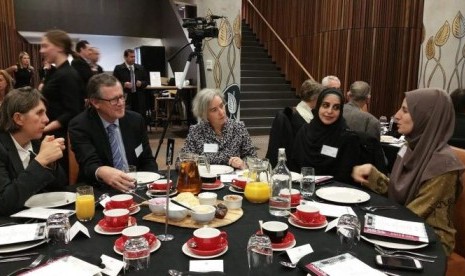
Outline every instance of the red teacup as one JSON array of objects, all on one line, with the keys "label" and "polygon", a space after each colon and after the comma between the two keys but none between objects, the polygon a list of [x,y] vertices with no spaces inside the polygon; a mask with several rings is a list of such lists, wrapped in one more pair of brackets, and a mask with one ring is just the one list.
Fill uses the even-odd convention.
[{"label": "red teacup", "polygon": [[193,235],[194,235],[193,239],[196,244],[195,248],[199,250],[214,250],[219,248],[227,242],[227,233],[219,230],[215,228],[205,227],[204,228],[200,228],[194,231]]},{"label": "red teacup", "polygon": [[307,223],[311,223],[316,221],[319,220],[320,216],[321,216],[318,208],[315,207],[310,205],[298,205],[296,209],[296,216],[303,222]]},{"label": "red teacup", "polygon": [[122,239],[125,243],[127,239],[134,237],[140,237],[142,236],[147,239],[148,242],[150,246],[156,241],[156,237],[154,234],[150,233],[150,229],[148,227],[138,225],[140,226],[133,226],[126,228],[122,231]]},{"label": "red teacup", "polygon": [[247,178],[242,177],[238,177],[240,178],[234,179],[232,180],[232,184],[237,187],[241,189],[245,189],[247,182]]},{"label": "red teacup", "polygon": [[106,223],[109,227],[122,227],[128,224],[129,214],[129,210],[127,209],[113,209],[109,210],[104,210],[104,219]]},{"label": "red teacup", "polygon": [[290,197],[291,199],[291,205],[295,206],[300,204],[301,196],[300,191],[296,189],[291,189],[289,194],[289,190],[288,189],[284,189],[280,191],[280,196],[285,197]]},{"label": "red teacup", "polygon": [[111,197],[109,201],[105,204],[105,209],[118,209],[122,208],[126,209],[130,209],[130,207],[134,204],[133,197],[132,195],[126,194],[119,194],[121,195],[116,195]]},{"label": "red teacup", "polygon": [[[166,179],[160,179],[162,180],[157,180],[153,182],[153,183],[149,185],[149,189],[152,190],[161,190],[166,191],[168,187],[168,184]],[[169,187],[171,188],[173,184],[172,180],[169,180]]]}]

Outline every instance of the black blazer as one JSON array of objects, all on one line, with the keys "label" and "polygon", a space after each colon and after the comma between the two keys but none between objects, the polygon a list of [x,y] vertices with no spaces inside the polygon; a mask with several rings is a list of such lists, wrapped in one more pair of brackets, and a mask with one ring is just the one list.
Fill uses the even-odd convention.
[{"label": "black blazer", "polygon": [[[131,89],[125,88],[124,87],[124,83],[127,82],[131,82],[130,73],[130,69],[126,66],[125,62],[124,64],[116,65],[114,69],[113,74],[121,83],[123,87],[125,93],[131,93]],[[135,78],[136,81],[141,81],[141,85],[140,87],[136,87],[136,92],[142,91],[146,88],[149,83],[149,79],[148,75],[143,66],[142,66],[138,64],[134,64],[134,68]]]},{"label": "black blazer", "polygon": [[87,84],[89,80],[94,74],[89,64],[81,57],[77,57],[72,60],[71,65],[78,73],[84,85],[87,86]]},{"label": "black blazer", "polygon": [[[69,127],[69,135],[72,148],[79,164],[81,177],[90,184],[96,182],[95,171],[101,166],[109,166],[113,167],[113,161],[112,154],[107,132],[104,128],[103,124],[97,112],[93,109],[87,109],[71,120]],[[149,171],[156,172],[158,167],[152,153],[149,143],[146,128],[143,117],[139,114],[132,111],[126,110],[123,118],[119,119],[119,124],[121,132],[127,160],[129,165],[135,165],[138,171]],[[139,155],[135,156],[137,150]]]},{"label": "black blazer", "polygon": [[[0,215],[10,215],[22,209],[26,200],[33,195],[45,190],[58,188],[67,185],[67,178],[62,168],[58,165],[57,170],[51,170],[43,167],[34,159],[31,160],[27,168],[24,169],[17,150],[9,133],[1,131],[0,134]],[[32,146],[35,153],[38,153],[40,146],[40,141],[32,141]]]}]

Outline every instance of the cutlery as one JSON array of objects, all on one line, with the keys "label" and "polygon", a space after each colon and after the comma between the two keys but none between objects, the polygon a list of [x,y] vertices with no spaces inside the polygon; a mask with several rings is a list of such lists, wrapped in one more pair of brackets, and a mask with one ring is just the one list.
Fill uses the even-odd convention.
[{"label": "cutlery", "polygon": [[375,245],[375,250],[384,255],[403,254],[408,254],[419,257],[425,258],[436,259],[437,257],[438,256],[423,254],[409,251],[401,250],[388,250],[381,247],[377,245]]},{"label": "cutlery", "polygon": [[263,223],[263,220],[259,220],[260,232],[262,235],[263,233],[263,225],[262,227]]},{"label": "cutlery", "polygon": [[0,256],[0,259],[12,258],[19,257],[23,257],[37,255],[39,254],[37,252],[33,252],[31,253],[27,253],[19,254],[4,256]]},{"label": "cutlery", "polygon": [[302,220],[292,213],[290,211],[289,214],[295,221],[299,222],[304,223]]},{"label": "cutlery", "polygon": [[189,207],[188,207],[185,205],[176,201],[177,200],[171,199],[171,202],[177,205],[185,208],[193,212],[195,212],[195,210],[194,210]]},{"label": "cutlery", "polygon": [[10,222],[2,224],[0,226],[1,227],[14,225],[17,225],[19,223],[13,222]]},{"label": "cutlery", "polygon": [[30,270],[38,266],[43,260],[45,256],[46,255],[39,255],[29,266],[18,269],[8,274],[8,276],[10,276],[14,275],[18,272],[24,270]]},{"label": "cutlery", "polygon": [[19,261],[28,260],[32,257],[16,257],[14,258],[8,258],[2,259],[1,258],[0,263],[5,263]]},{"label": "cutlery", "polygon": [[217,275],[227,275],[223,272],[219,271],[199,272],[187,271],[183,271],[183,272],[173,269],[169,269],[168,272],[169,275],[174,276],[180,276],[199,275],[206,275],[210,274]]},{"label": "cutlery", "polygon": [[95,201],[95,205],[99,204],[100,202],[109,197],[109,194],[107,193],[103,193],[105,194],[100,195],[96,202]]},{"label": "cutlery", "polygon": [[391,254],[384,254],[378,251],[381,255],[382,256],[394,256],[403,257],[420,261],[425,262],[433,263],[436,261],[433,259],[429,259],[424,257],[420,257],[404,254],[399,253]]},{"label": "cutlery", "polygon": [[364,206],[359,208],[365,211],[368,211],[373,212],[379,210],[390,210],[397,209],[397,207],[395,206]]},{"label": "cutlery", "polygon": [[296,264],[290,262],[280,261],[279,263],[284,266],[290,268],[295,268],[296,266]]}]

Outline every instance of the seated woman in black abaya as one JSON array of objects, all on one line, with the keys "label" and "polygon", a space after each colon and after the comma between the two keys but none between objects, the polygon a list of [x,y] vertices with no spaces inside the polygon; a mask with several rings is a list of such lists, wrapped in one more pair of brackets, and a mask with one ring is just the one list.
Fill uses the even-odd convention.
[{"label": "seated woman in black abaya", "polygon": [[300,172],[302,167],[314,167],[316,175],[329,175],[333,176],[335,180],[347,183],[353,183],[351,176],[352,167],[361,164],[360,158],[361,154],[359,136],[348,128],[343,117],[343,96],[340,90],[332,88],[327,88],[321,92],[317,100],[316,108],[312,109],[314,118],[310,123],[303,126],[299,131],[295,139],[293,149],[289,166],[292,171]]}]

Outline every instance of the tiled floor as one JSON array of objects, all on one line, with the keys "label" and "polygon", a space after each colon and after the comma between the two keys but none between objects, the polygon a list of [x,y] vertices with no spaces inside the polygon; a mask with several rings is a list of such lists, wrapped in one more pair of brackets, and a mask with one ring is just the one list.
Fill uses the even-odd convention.
[{"label": "tiled floor", "polygon": [[[166,141],[167,138],[175,138],[175,145],[174,156],[176,157],[183,146],[188,130],[186,126],[171,125],[167,130],[166,134],[160,149],[157,159],[157,163],[161,169],[165,163],[166,149],[167,144]],[[261,136],[251,136],[253,145],[257,148],[257,153],[259,158],[263,158],[265,157],[268,145],[268,135]],[[149,140],[154,156],[159,144],[161,136],[163,129],[160,127],[155,128],[153,126],[149,132]]]}]

